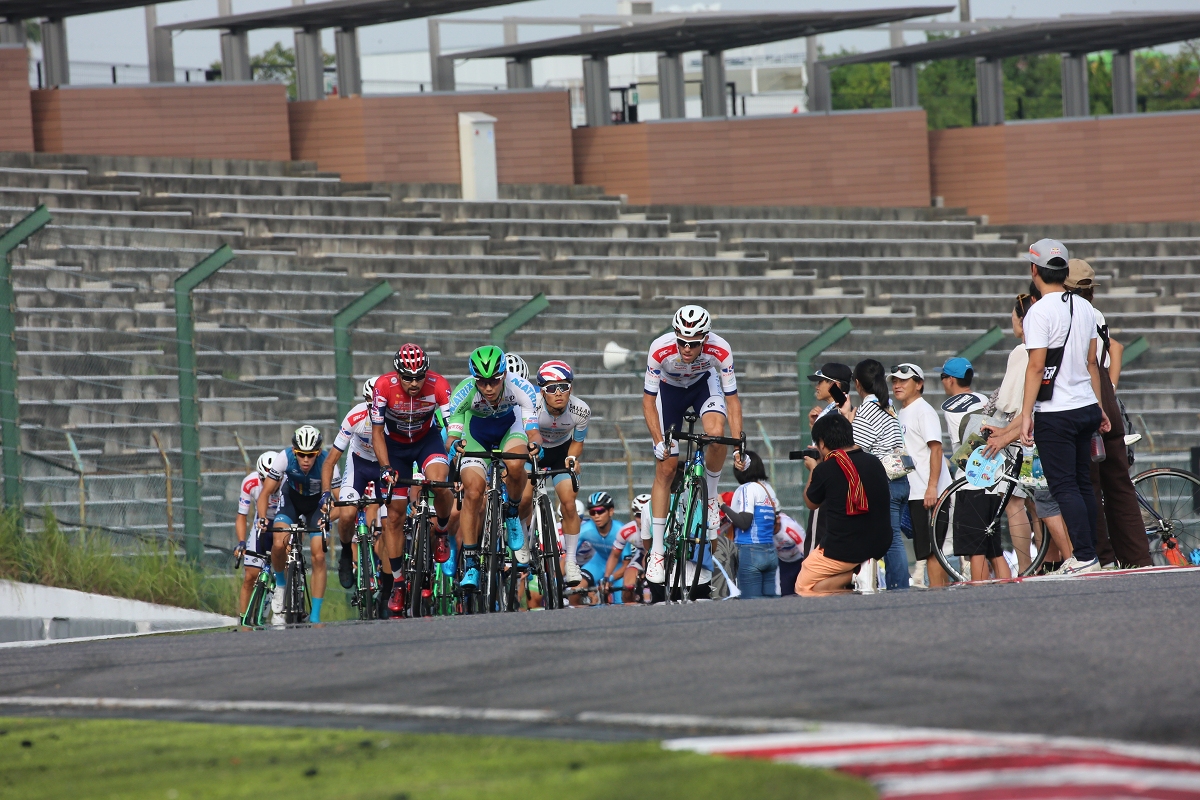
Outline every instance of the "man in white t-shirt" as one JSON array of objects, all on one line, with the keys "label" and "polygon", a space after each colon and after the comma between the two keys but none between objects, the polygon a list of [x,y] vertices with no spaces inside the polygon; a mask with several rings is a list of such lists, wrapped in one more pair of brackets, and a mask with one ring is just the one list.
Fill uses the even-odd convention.
[{"label": "man in white t-shirt", "polygon": [[915,558],[918,562],[926,561],[929,586],[939,586],[947,584],[947,577],[936,558],[930,558],[934,544],[929,516],[939,496],[952,482],[943,452],[941,421],[937,411],[923,398],[924,380],[923,370],[915,364],[905,363],[892,368],[888,375],[891,381],[894,396],[902,405],[899,415],[906,448],[915,465],[915,471],[908,474],[910,487],[909,505],[913,528],[913,541]]},{"label": "man in white t-shirt", "polygon": [[1061,509],[1073,547],[1073,556],[1065,561],[1057,573],[1071,575],[1099,570],[1095,537],[1097,506],[1090,478],[1091,440],[1096,431],[1107,432],[1111,426],[1098,401],[1100,394],[1096,323],[1091,303],[1063,289],[1068,275],[1068,250],[1061,242],[1045,238],[1031,245],[1027,257],[1035,286],[1042,296],[1023,319],[1026,347],[1029,354],[1021,416],[1022,441],[1029,446],[1036,442],[1049,489]]}]

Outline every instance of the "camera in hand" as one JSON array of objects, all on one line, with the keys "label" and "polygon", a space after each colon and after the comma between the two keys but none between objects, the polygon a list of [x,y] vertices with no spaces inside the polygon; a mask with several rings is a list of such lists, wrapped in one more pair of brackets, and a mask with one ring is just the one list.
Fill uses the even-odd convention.
[{"label": "camera in hand", "polygon": [[802,460],[805,458],[812,458],[820,462],[821,458],[819,451],[816,448],[810,447],[802,450],[794,451],[789,451],[789,460]]}]

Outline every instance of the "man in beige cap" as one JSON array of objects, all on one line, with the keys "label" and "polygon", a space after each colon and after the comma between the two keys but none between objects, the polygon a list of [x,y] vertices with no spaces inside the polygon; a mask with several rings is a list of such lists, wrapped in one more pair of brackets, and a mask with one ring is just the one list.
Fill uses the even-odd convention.
[{"label": "man in beige cap", "polygon": [[[1125,433],[1122,415],[1116,400],[1114,388],[1119,376],[1123,347],[1111,338],[1103,313],[1093,307],[1099,342],[1098,362],[1100,366],[1100,403],[1111,423],[1111,429],[1103,434],[1106,456],[1102,462],[1093,462],[1091,468],[1092,485],[1101,511],[1097,516],[1096,533],[1098,559],[1104,565],[1118,563],[1129,566],[1150,566],[1152,562],[1139,506],[1129,473],[1128,453],[1124,440]],[[1085,260],[1072,258],[1069,262],[1069,273],[1063,287],[1089,302],[1093,301],[1096,278],[1094,269]]]}]

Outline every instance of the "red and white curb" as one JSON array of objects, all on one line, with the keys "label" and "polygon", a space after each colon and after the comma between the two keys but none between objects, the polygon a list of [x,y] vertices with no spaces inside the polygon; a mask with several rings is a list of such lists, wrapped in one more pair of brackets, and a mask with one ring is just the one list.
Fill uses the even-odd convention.
[{"label": "red and white curb", "polygon": [[1173,800],[1200,799],[1200,751],[1177,747],[1072,738],[818,723],[808,732],[678,739],[664,742],[665,748],[736,757],[758,758],[841,771],[871,781],[885,800],[980,800],[1066,798],[1097,800],[1112,798],[1151,798]]}]

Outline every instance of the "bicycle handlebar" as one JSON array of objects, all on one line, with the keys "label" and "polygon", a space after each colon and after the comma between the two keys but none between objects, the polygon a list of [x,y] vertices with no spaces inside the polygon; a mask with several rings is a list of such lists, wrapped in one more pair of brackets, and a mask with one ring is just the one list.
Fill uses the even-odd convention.
[{"label": "bicycle handlebar", "polygon": [[691,441],[702,446],[709,444],[720,444],[738,447],[739,453],[744,453],[746,449],[746,440],[744,430],[739,438],[716,436],[705,434],[685,433],[676,431],[674,426],[670,426],[665,436],[665,440],[669,443],[674,439]]},{"label": "bicycle handlebar", "polygon": [[571,476],[572,488],[573,492],[578,494],[579,489],[578,474],[572,470],[565,468],[551,469],[535,470],[532,474],[540,479],[550,478],[559,475],[565,474]]},{"label": "bicycle handlebar", "polygon": [[457,452],[456,457],[477,458],[486,458],[490,460],[516,460],[528,462],[532,459],[528,454],[514,453],[503,451],[471,451],[461,450]]}]

